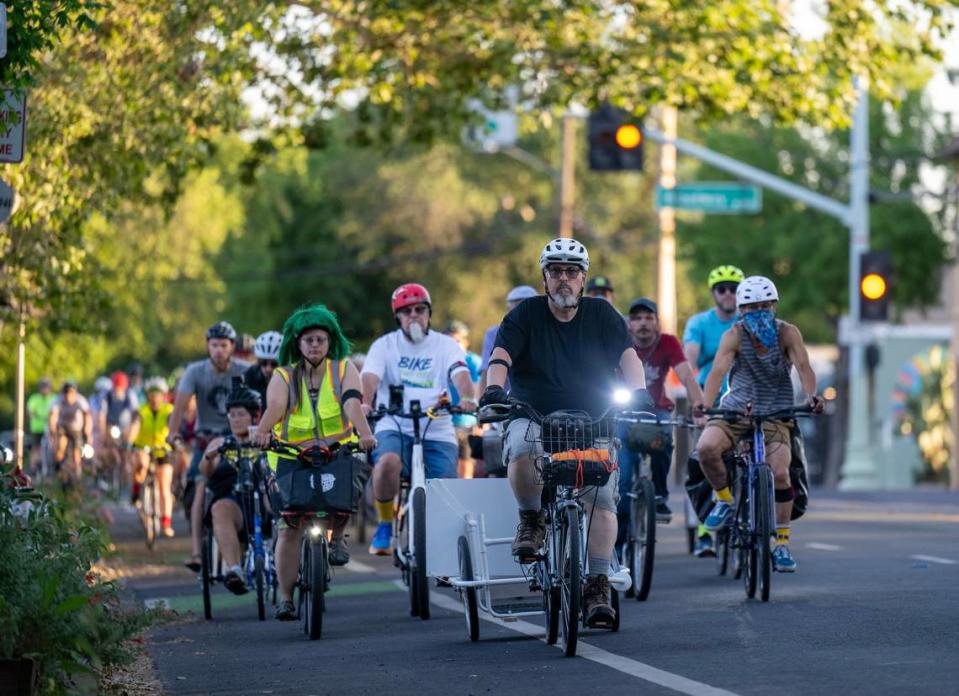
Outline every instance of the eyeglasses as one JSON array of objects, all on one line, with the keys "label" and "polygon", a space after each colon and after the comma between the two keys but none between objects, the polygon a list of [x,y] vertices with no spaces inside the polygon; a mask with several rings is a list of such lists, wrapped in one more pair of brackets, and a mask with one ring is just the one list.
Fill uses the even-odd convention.
[{"label": "eyeglasses", "polygon": [[272,360],[259,360],[258,363],[261,367],[270,367],[275,368],[279,365],[278,361]]},{"label": "eyeglasses", "polygon": [[325,344],[329,342],[329,338],[324,335],[318,335],[314,336],[310,336],[302,337],[299,341],[308,345],[321,345]]},{"label": "eyeglasses", "polygon": [[572,280],[580,277],[583,271],[579,267],[567,268],[551,268],[546,268],[546,273],[551,279],[556,280],[565,277]]},{"label": "eyeglasses", "polygon": [[724,282],[716,284],[713,288],[713,291],[719,294],[735,294],[735,293],[739,284],[730,282]]},{"label": "eyeglasses", "polygon": [[419,304],[417,305],[403,307],[397,310],[397,313],[405,316],[409,316],[413,314],[427,314],[429,311],[429,307],[424,304]]}]

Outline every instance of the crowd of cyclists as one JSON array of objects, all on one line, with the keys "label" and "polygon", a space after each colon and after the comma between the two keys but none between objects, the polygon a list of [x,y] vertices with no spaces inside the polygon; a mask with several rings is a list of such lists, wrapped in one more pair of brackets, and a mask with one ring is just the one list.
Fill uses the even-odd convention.
[{"label": "crowd of cyclists", "polygon": [[[64,484],[78,482],[86,470],[125,482],[136,505],[146,470],[154,462],[159,482],[162,534],[171,537],[174,500],[179,499],[190,522],[192,549],[185,567],[200,572],[204,525],[211,525],[226,569],[224,585],[238,595],[248,591],[240,566],[246,526],[234,489],[237,474],[221,454],[225,439],[268,450],[275,440],[302,447],[356,444],[372,463],[372,504],[378,519],[368,553],[392,555],[394,506],[402,477],[408,474],[414,435],[409,422],[375,417],[377,410],[397,401],[404,410],[415,400],[427,407],[449,397],[458,414],[434,419],[422,440],[427,478],[507,475],[514,493],[519,525],[511,550],[519,562],[536,555],[543,541],[542,485],[534,464],[544,451],[529,434],[537,424],[517,416],[492,434],[476,417],[483,407],[521,401],[543,414],[559,410],[584,411],[595,418],[609,410],[612,389],[625,386],[632,392],[629,408],[665,415],[675,412],[675,392],[684,390],[699,437],[690,466],[709,482],[713,503],[697,533],[696,556],[713,555],[713,535],[732,515],[732,496],[722,456],[736,444],[749,424],[705,415],[711,406],[768,413],[796,403],[790,373],[796,367],[803,392],[801,399],[815,410],[823,408],[799,329],[775,316],[779,295],[773,280],[726,265],[715,268],[706,279],[714,305],[689,319],[682,338],[661,331],[656,301],[641,296],[628,303],[625,317],[616,309],[613,282],[601,275],[591,276],[587,247],[573,239],[554,239],[540,252],[541,279],[508,292],[502,322],[485,330],[479,355],[470,351],[470,328],[453,320],[440,332],[433,325],[434,301],[425,286],[411,282],[397,287],[388,303],[397,327],[374,341],[365,355],[354,353],[333,311],[317,303],[293,311],[279,331],[268,331],[255,338],[252,363],[239,358],[235,328],[223,320],[206,330],[206,355],[169,380],[155,375],[145,380],[139,367],[98,379],[88,399],[68,380],[55,394],[49,380],[41,380],[28,403],[32,471],[41,471],[48,459]],[[588,575],[583,593],[586,625],[609,628],[615,620],[608,577],[612,557],[621,553],[629,509],[624,503],[640,458],[648,455],[658,520],[670,520],[668,474],[673,454],[672,428],[624,425],[616,432],[621,445],[617,471],[589,499]],[[789,549],[791,509],[796,483],[790,475],[795,427],[784,421],[769,424],[764,434],[775,482],[776,534],[773,562],[781,573],[797,570]],[[295,619],[293,596],[303,530],[294,515],[278,516],[282,501],[273,496],[270,503],[276,522],[277,620]],[[342,515],[329,528],[329,564],[344,565],[351,559]],[[298,465],[288,456],[271,452],[260,459],[267,480],[284,478]],[[501,439],[502,448],[483,448],[490,435]]]}]

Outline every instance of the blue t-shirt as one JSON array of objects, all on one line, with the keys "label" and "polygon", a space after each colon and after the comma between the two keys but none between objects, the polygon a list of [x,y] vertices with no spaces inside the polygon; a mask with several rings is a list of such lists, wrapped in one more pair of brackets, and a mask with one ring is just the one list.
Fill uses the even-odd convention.
[{"label": "blue t-shirt", "polygon": [[[468,368],[471,382],[475,385],[479,383],[480,377],[481,360],[480,356],[471,351],[467,351],[465,357],[465,362]],[[472,415],[460,414],[453,416],[453,423],[455,427],[466,428],[471,428],[478,424],[477,417]],[[460,396],[451,379],[449,386],[451,402],[454,406],[459,404]]]},{"label": "blue t-shirt", "polygon": [[[726,321],[721,320],[714,308],[692,316],[687,322],[683,336],[683,345],[692,342],[699,344],[700,349],[696,367],[698,371],[697,380],[701,387],[705,385],[711,369],[723,335],[725,331],[734,325],[738,318],[738,314]],[[725,390],[725,379],[724,386],[721,392]]]}]

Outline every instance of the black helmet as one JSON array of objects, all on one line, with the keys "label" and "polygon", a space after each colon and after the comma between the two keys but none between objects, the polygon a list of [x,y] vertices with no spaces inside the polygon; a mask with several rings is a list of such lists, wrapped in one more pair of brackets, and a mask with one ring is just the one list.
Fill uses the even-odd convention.
[{"label": "black helmet", "polygon": [[243,382],[241,377],[233,377],[233,387],[227,398],[226,405],[227,409],[238,407],[246,408],[254,418],[258,415],[261,409],[261,399],[258,392],[246,386]]},{"label": "black helmet", "polygon": [[206,333],[207,340],[212,339],[226,339],[235,342],[237,335],[233,326],[225,321],[220,321],[209,328]]}]

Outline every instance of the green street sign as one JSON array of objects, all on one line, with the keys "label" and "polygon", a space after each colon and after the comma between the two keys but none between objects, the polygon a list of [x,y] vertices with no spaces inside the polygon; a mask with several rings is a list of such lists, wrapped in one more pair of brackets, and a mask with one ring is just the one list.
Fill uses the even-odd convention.
[{"label": "green street sign", "polygon": [[716,214],[738,214],[759,212],[762,207],[761,189],[757,186],[732,182],[696,182],[687,184],[682,184],[670,189],[657,186],[656,193],[656,207],[661,208],[669,207],[680,210],[697,211]]}]

